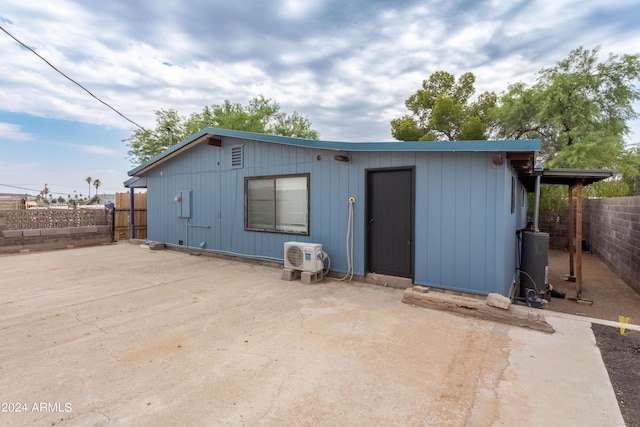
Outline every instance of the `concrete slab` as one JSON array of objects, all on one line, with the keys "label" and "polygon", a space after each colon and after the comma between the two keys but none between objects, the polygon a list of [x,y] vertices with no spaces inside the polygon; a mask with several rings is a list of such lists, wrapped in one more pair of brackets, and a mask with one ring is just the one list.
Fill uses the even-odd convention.
[{"label": "concrete slab", "polygon": [[123,244],[26,254],[0,255],[0,395],[13,411],[0,412],[1,425],[136,425],[145,426],[214,425],[554,425],[608,426],[623,425],[617,402],[588,323],[568,318],[547,317],[557,332],[549,334],[402,304],[403,290],[327,279],[313,287],[281,280],[281,265],[276,268],[173,251],[151,251]]}]

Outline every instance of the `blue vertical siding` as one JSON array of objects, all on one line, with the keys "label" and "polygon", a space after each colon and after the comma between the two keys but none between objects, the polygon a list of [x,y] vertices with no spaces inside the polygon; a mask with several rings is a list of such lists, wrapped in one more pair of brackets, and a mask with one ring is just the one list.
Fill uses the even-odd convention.
[{"label": "blue vertical siding", "polygon": [[[353,230],[354,236],[354,273],[360,275],[365,274],[365,197],[366,171],[379,168],[412,167],[415,172],[415,212],[414,283],[485,294],[492,292],[507,293],[515,270],[515,230],[526,222],[526,201],[523,208],[518,186],[516,212],[510,213],[511,181],[513,174],[509,164],[497,166],[491,162],[492,152],[353,152],[349,163],[335,161],[331,151],[223,137],[222,148],[201,144],[145,173],[148,187],[148,237],[152,240],[176,244],[180,241],[195,247],[205,241],[206,249],[282,259],[283,242],[292,240],[318,242],[331,257],[332,270],[344,273],[347,269],[345,241],[350,197],[355,197]],[[246,177],[293,174],[310,173],[310,189],[309,236],[249,231],[244,231],[244,181]],[[174,194],[188,190],[192,192],[192,218],[178,218]],[[231,146],[243,144],[244,163],[242,168],[231,168]]]},{"label": "blue vertical siding", "polygon": [[470,245],[468,249],[470,253],[469,262],[469,283],[470,289],[476,289],[482,292],[492,292],[487,286],[493,283],[493,276],[486,276],[492,271],[487,268],[488,255],[485,247],[492,242],[496,223],[488,220],[493,218],[488,215],[488,203],[495,206],[495,202],[487,199],[488,195],[486,189],[491,175],[495,172],[487,158],[482,156],[472,156],[470,169],[471,173],[470,185],[469,202],[471,209],[468,219],[469,223],[469,241]]},{"label": "blue vertical siding", "polygon": [[437,284],[442,283],[441,270],[442,255],[443,251],[441,247],[443,230],[441,225],[443,216],[442,196],[446,191],[442,184],[443,162],[443,153],[434,153],[426,157],[423,167],[417,168],[416,193],[416,261],[416,278],[423,281],[422,284]]}]

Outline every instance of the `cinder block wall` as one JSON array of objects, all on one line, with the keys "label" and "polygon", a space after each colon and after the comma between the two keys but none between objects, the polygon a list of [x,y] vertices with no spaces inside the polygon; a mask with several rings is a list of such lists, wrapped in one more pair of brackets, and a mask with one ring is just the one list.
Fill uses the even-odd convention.
[{"label": "cinder block wall", "polygon": [[569,227],[568,220],[568,212],[540,212],[539,219],[539,230],[550,234],[549,245],[551,249],[567,249],[569,236],[568,227]]},{"label": "cinder block wall", "polygon": [[640,196],[628,197],[584,200],[583,226],[587,231],[593,252],[603,260],[615,274],[640,293]]},{"label": "cinder block wall", "polygon": [[111,225],[97,225],[91,226],[58,228],[40,229],[8,230],[7,226],[6,211],[0,211],[0,253],[14,253],[26,249],[35,251],[40,250],[48,250],[65,248],[71,246],[75,247],[82,246],[96,245],[111,242]]}]

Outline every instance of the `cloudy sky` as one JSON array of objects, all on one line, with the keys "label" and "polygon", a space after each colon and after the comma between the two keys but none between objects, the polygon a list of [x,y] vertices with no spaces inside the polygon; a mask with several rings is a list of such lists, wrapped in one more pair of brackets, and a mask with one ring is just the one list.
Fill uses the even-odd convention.
[{"label": "cloudy sky", "polygon": [[[152,130],[155,126],[154,109],[176,109],[182,116],[227,99],[244,105],[259,93],[278,102],[285,113],[297,112],[308,117],[322,139],[346,141],[390,141],[390,120],[405,113],[404,101],[432,73],[441,69],[457,75],[470,71],[476,75],[476,94],[486,90],[503,92],[511,82],[533,82],[538,71],[553,65],[579,46],[590,49],[600,45],[602,60],[608,55],[640,52],[640,3],[636,0],[601,1],[579,0],[454,0],[446,2],[429,0],[171,0],[47,1],[3,0],[0,9],[0,26],[134,122]],[[55,195],[84,194],[89,191],[85,178],[89,176],[102,180],[101,192],[121,192],[131,165],[125,140],[136,127],[83,91],[0,30],[0,192],[37,193],[46,184]],[[629,142],[640,141],[640,122],[635,121]]]}]

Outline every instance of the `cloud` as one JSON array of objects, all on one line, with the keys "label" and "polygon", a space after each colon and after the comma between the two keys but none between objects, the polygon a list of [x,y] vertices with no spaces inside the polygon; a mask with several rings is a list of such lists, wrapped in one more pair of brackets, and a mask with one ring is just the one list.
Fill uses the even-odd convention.
[{"label": "cloud", "polygon": [[303,19],[308,17],[322,7],[322,3],[320,0],[316,0],[312,2],[305,2],[297,0],[280,0],[278,8],[278,15],[285,20],[292,20],[294,21]]},{"label": "cloud", "polygon": [[121,156],[121,153],[113,149],[94,145],[86,145],[68,144],[64,144],[71,147],[79,151],[103,156]]},{"label": "cloud", "polygon": [[23,131],[21,126],[10,123],[4,123],[0,122],[0,140],[15,141],[30,141],[35,140],[35,135]]},{"label": "cloud", "polygon": [[[606,5],[597,0],[523,1],[514,2],[499,0],[437,2],[433,0],[407,0],[392,2],[380,0],[343,2],[336,0],[301,2],[292,0],[235,2],[194,0],[187,7],[179,0],[130,2],[120,1],[89,3],[66,0],[53,5],[35,6],[21,0],[7,0],[2,19],[8,29],[106,102],[144,127],[154,127],[154,110],[172,108],[185,115],[226,99],[242,103],[261,93],[279,102],[284,111],[295,111],[308,116],[321,135],[341,140],[353,135],[364,140],[389,139],[389,121],[404,110],[404,101],[432,72],[443,69],[458,75],[468,71],[475,73],[477,90],[505,91],[509,83],[533,78],[541,68],[551,66],[581,44],[588,48],[603,44],[603,53],[632,53],[640,44],[634,19],[640,12],[637,2],[629,0]],[[0,37],[0,99],[12,99],[1,108],[7,110],[132,130],[132,125],[59,75],[28,51],[20,51],[8,37]],[[359,126],[364,120],[378,120],[368,126]]]}]

